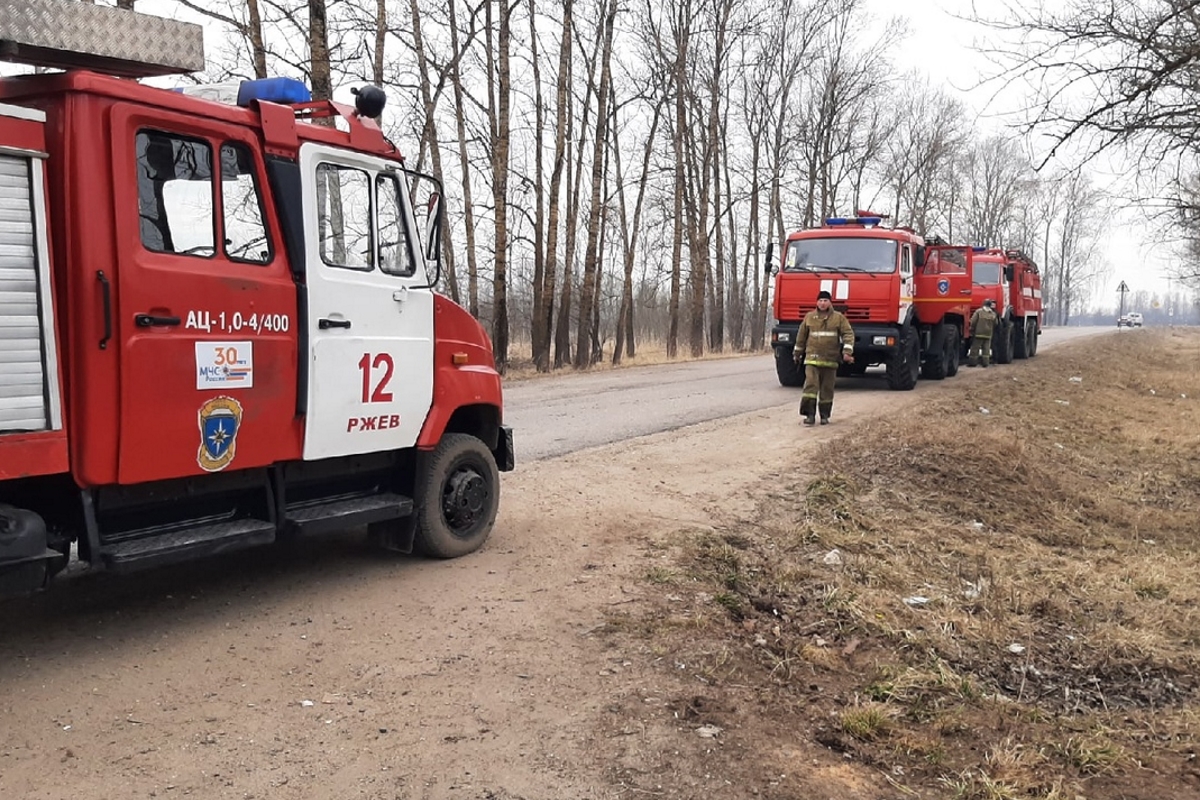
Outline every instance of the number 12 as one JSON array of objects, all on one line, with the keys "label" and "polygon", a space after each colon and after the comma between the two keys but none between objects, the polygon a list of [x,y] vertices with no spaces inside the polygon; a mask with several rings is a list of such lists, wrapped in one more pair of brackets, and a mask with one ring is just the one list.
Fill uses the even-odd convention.
[{"label": "number 12", "polygon": [[[372,354],[366,353],[357,365],[362,373],[362,403],[381,403],[392,402],[394,393],[386,390],[394,371],[394,362],[390,354],[386,353],[375,354],[372,360]],[[373,392],[371,388],[372,371],[383,368],[383,375],[375,384]]]}]

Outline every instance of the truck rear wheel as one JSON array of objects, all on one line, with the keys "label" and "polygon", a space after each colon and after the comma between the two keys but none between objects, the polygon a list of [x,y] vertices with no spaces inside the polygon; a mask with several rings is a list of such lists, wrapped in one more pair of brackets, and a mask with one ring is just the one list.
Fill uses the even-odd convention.
[{"label": "truck rear wheel", "polygon": [[903,330],[900,343],[896,353],[886,366],[886,377],[889,389],[905,391],[914,389],[918,380],[921,367],[919,345],[916,331],[910,326],[906,326]]},{"label": "truck rear wheel", "polygon": [[1030,358],[1036,356],[1038,348],[1039,331],[1035,320],[1030,320],[1028,324],[1028,339],[1029,343],[1027,349]]},{"label": "truck rear wheel", "polygon": [[414,550],[423,555],[438,558],[455,558],[475,551],[485,542],[494,525],[499,505],[499,471],[492,454],[479,438],[464,434],[446,433],[436,448],[429,463],[430,474],[418,503]]},{"label": "truck rear wheel", "polygon": [[798,387],[803,386],[805,379],[803,366],[795,363],[793,359],[794,350],[792,348],[776,347],[774,351],[776,370],[780,384],[787,387]]}]

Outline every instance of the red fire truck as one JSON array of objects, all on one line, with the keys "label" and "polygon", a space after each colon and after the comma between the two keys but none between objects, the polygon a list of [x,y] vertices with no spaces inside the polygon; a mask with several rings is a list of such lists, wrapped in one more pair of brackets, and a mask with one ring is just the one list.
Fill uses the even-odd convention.
[{"label": "red fire truck", "polygon": [[[0,79],[0,592],[36,590],[74,557],[96,569],[129,570],[266,544],[281,538],[364,527],[383,546],[447,558],[480,548],[495,523],[499,499],[499,472],[513,468],[512,432],[502,422],[501,386],[489,340],[469,313],[436,293],[442,219],[437,180],[411,172],[377,125],[385,94],[373,86],[357,92],[355,107],[310,99],[306,87],[288,79],[243,82],[232,105],[131,81],[204,68],[200,27],[102,6],[53,0],[8,0],[0,10],[0,53],[9,60],[61,70]],[[419,225],[413,192],[427,190]]]},{"label": "red fire truck", "polygon": [[1014,358],[1021,359],[1035,356],[1042,325],[1041,280],[1037,265],[1019,250],[976,247],[974,251],[973,287],[971,305],[972,313],[983,305],[984,299],[992,299],[1001,323],[993,338],[993,355],[996,363],[1010,363]]},{"label": "red fire truck", "polygon": [[885,216],[859,211],[855,217],[827,218],[821,227],[793,232],[788,238],[775,277],[773,345],[779,382],[787,387],[803,385],[803,370],[793,363],[793,345],[801,320],[815,307],[819,290],[830,291],[834,307],[846,315],[855,332],[854,363],[839,367],[839,375],[862,375],[870,365],[885,365],[887,382],[893,390],[912,390],[920,377],[939,380],[956,374],[970,310],[972,250],[948,245],[937,237],[923,237],[911,229],[882,227]]}]

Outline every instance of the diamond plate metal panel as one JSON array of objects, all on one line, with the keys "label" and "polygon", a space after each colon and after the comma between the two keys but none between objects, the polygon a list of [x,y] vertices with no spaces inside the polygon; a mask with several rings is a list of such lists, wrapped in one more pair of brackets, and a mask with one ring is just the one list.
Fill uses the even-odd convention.
[{"label": "diamond plate metal panel", "polygon": [[205,65],[202,28],[197,25],[126,10],[68,0],[0,0],[0,59],[30,65],[63,69],[81,68],[127,77],[141,77],[202,71]]}]

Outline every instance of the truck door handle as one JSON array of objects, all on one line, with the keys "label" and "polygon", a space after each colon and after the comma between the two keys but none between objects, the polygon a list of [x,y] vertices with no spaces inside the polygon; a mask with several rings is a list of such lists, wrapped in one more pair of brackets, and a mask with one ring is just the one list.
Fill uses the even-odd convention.
[{"label": "truck door handle", "polygon": [[351,328],[351,320],[322,318],[318,320],[318,329],[325,330],[332,328],[342,328],[347,329]]},{"label": "truck door handle", "polygon": [[112,308],[111,285],[107,277],[103,271],[97,271],[96,275],[101,287],[103,305],[104,333],[102,338],[99,343],[99,348],[103,350],[107,348],[108,343],[112,337]]},{"label": "truck door handle", "polygon": [[135,324],[139,327],[170,326],[176,326],[180,325],[182,321],[180,317],[170,316],[157,316],[143,313],[135,315]]}]

